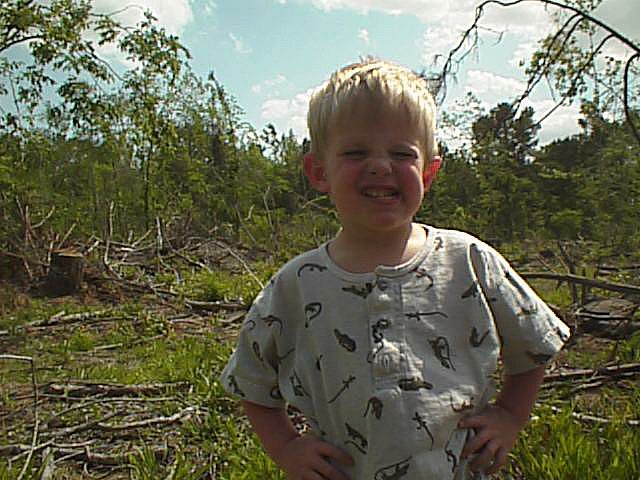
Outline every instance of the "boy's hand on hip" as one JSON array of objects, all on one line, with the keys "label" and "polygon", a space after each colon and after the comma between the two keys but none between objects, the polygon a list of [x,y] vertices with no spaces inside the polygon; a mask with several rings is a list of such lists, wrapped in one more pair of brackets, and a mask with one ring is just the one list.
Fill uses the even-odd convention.
[{"label": "boy's hand on hip", "polygon": [[459,428],[474,428],[476,435],[467,440],[460,457],[465,458],[473,454],[477,454],[468,466],[473,471],[483,470],[487,474],[494,474],[506,463],[508,455],[515,443],[518,435],[523,426],[522,422],[506,409],[498,405],[489,405],[480,413],[464,419],[459,423]]},{"label": "boy's hand on hip", "polygon": [[338,463],[350,466],[354,464],[352,457],[345,452],[321,440],[313,435],[303,435],[293,439],[284,446],[283,451],[277,462],[287,475],[289,480],[349,480],[348,476],[336,469],[328,460],[333,460]]}]

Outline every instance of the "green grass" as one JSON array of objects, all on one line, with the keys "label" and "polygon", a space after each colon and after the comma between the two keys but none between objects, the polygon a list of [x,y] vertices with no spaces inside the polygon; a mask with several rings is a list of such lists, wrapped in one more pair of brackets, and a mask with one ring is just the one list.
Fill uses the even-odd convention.
[{"label": "green grass", "polygon": [[[185,283],[170,286],[182,294],[171,308],[160,308],[152,303],[131,302],[112,307],[109,314],[119,319],[25,333],[20,326],[47,318],[63,310],[70,313],[105,309],[98,304],[90,307],[70,301],[56,304],[36,299],[0,314],[0,328],[11,332],[9,337],[0,338],[16,354],[33,356],[37,361],[39,382],[78,380],[132,384],[185,382],[189,387],[168,389],[161,394],[172,400],[155,404],[137,403],[128,408],[132,411],[153,408],[151,415],[170,415],[187,406],[197,408],[198,414],[187,421],[167,428],[152,428],[140,431],[127,440],[132,452],[125,464],[105,476],[105,471],[91,470],[91,477],[83,473],[81,465],[66,461],[58,465],[56,478],[70,479],[99,478],[141,480],[163,479],[284,480],[284,476],[265,455],[236,401],[223,390],[217,379],[233,348],[233,335],[226,331],[215,315],[200,317],[198,332],[188,335],[171,316],[184,310],[179,298],[207,300],[242,300],[246,305],[260,289],[246,274],[223,272],[185,274]],[[626,425],[625,421],[640,418],[640,390],[635,379],[572,395],[570,385],[545,393],[545,398],[533,413],[536,417],[522,434],[513,452],[510,467],[497,478],[536,479],[571,479],[600,480],[640,478],[640,428]],[[18,393],[29,392],[31,379],[28,363],[3,360],[0,367],[0,443],[29,443],[32,425],[30,400],[20,400]],[[640,362],[640,333],[616,343],[611,342],[583,351],[579,342],[563,353],[562,364],[578,367],[597,367],[608,361]],[[571,303],[568,287],[542,281],[535,287],[547,301],[563,307]],[[68,425],[103,416],[108,410],[98,404],[70,411],[59,418]],[[0,458],[0,480],[16,480],[26,459],[22,456],[10,465],[6,458]],[[41,405],[41,421],[44,426],[51,414],[79,403],[55,402]],[[575,411],[612,419],[612,424],[583,423],[570,414]],[[35,454],[23,480],[39,479],[42,457]],[[265,283],[274,270],[266,262],[253,268]],[[152,447],[163,440],[173,445],[168,453],[158,456]],[[17,410],[23,413],[10,421],[2,420],[3,413]],[[560,412],[551,411],[550,404],[560,407]],[[176,276],[167,276],[166,281],[174,282]]]},{"label": "green grass", "polygon": [[564,480],[569,479],[640,479],[640,437],[636,428],[627,426],[621,421],[610,424],[590,426],[571,417],[572,407],[564,407],[560,413],[555,413],[545,407],[535,412],[538,416],[521,435],[513,454],[517,471],[526,479]]}]

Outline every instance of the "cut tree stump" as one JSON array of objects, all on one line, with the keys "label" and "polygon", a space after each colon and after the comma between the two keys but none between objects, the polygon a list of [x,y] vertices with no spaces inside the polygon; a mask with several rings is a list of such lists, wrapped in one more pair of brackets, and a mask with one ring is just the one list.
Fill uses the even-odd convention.
[{"label": "cut tree stump", "polygon": [[48,293],[55,295],[67,295],[78,291],[83,280],[84,268],[84,257],[82,253],[71,250],[59,250],[52,252],[45,288]]}]

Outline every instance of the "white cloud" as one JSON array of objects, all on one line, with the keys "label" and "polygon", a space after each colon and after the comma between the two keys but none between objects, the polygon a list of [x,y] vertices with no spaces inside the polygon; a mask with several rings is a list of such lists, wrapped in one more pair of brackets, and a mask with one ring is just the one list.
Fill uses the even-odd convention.
[{"label": "white cloud", "polygon": [[528,65],[534,52],[539,48],[538,41],[534,40],[531,40],[522,42],[518,45],[514,51],[512,56],[508,63],[515,68],[520,68],[521,61],[524,65]]},{"label": "white cloud", "polygon": [[315,88],[310,88],[304,92],[296,94],[293,98],[285,99],[280,98],[268,99],[262,105],[262,111],[261,115],[265,123],[273,123],[279,132],[286,132],[292,129],[297,136],[301,138],[308,135],[306,120],[309,99]]},{"label": "white cloud", "polygon": [[422,61],[424,65],[431,66],[435,65],[442,66],[449,52],[460,42],[463,32],[446,26],[435,26],[428,28],[424,34],[422,39],[418,42],[418,46],[422,52]]},{"label": "white cloud", "polygon": [[235,51],[241,54],[248,54],[252,52],[253,50],[249,47],[244,44],[243,40],[238,37],[232,33],[229,33],[228,35],[234,46]]},{"label": "white cloud", "polygon": [[[432,65],[436,56],[446,56],[450,50],[459,43],[464,32],[473,24],[479,0],[303,0],[324,11],[343,9],[354,10],[363,14],[373,11],[394,15],[412,15],[428,26],[423,38],[418,42],[422,53],[422,59],[425,65]],[[518,37],[522,42],[537,40],[545,36],[552,26],[550,13],[558,9],[551,8],[545,9],[541,3],[525,2],[511,7],[504,7],[494,4],[487,5],[480,20],[480,40],[496,41],[501,33],[509,33]]]},{"label": "white cloud", "polygon": [[[93,10],[97,13],[115,14],[114,18],[125,27],[131,27],[137,25],[144,17],[145,10],[149,10],[157,19],[158,25],[166,29],[169,34],[180,36],[189,23],[193,22],[193,13],[189,0],[137,0],[132,5],[120,0],[93,0]],[[126,59],[115,43],[109,43],[102,45],[96,45],[97,52],[101,57],[115,61],[129,69],[135,68],[138,64]],[[98,36],[93,33],[86,35],[90,40],[96,40]]]},{"label": "white cloud", "polygon": [[203,5],[204,12],[207,16],[211,16],[217,8],[218,7],[215,1],[211,0],[209,0]]},{"label": "white cloud", "polygon": [[358,38],[362,40],[367,46],[370,45],[371,41],[370,39],[368,30],[364,29],[360,29],[358,33]]},{"label": "white cloud", "polygon": [[278,86],[287,82],[287,80],[285,76],[281,74],[277,74],[275,78],[265,80],[262,82],[251,86],[251,91],[256,94],[266,94],[270,98],[279,95],[279,91],[275,90]]},{"label": "white cloud", "polygon": [[153,15],[158,19],[158,23],[162,26],[171,34],[180,35],[188,24],[193,21],[193,12],[189,0],[137,0],[133,3],[129,4],[120,0],[94,0],[93,7],[96,12],[104,13],[119,12],[115,18],[119,21],[128,26],[133,26],[143,19],[145,10],[150,10]]},{"label": "white cloud", "polygon": [[623,62],[629,59],[634,52],[629,46],[623,43],[616,39],[612,39],[607,41],[604,47],[603,46],[601,57],[610,57],[616,60],[623,61]]},{"label": "white cloud", "polygon": [[[350,9],[365,14],[372,10],[392,15],[413,15],[425,23],[436,25],[446,19],[447,24],[442,26],[454,29],[464,29],[472,23],[479,0],[306,0],[316,7],[324,11],[343,9]],[[548,24],[549,17],[542,5],[524,4],[511,7],[501,7],[497,5],[488,5],[485,9],[485,14],[481,23],[487,27],[505,29],[512,32],[521,31],[527,31],[540,33],[539,24]]]},{"label": "white cloud", "polygon": [[[547,118],[543,122],[539,133],[540,143],[544,144],[558,138],[562,138],[579,132],[580,130],[578,123],[579,118],[581,117],[579,105],[575,104],[567,106],[562,106],[557,109]],[[535,111],[534,119],[539,120],[552,109],[553,109],[556,103],[550,99],[538,101],[533,101],[528,99],[523,102],[523,107],[532,107]]]},{"label": "white cloud", "polygon": [[640,3],[636,0],[605,0],[593,13],[594,16],[601,20],[606,24],[616,29],[619,33],[628,38],[638,40],[640,37],[640,23],[638,19],[640,15]]},{"label": "white cloud", "polygon": [[471,92],[482,100],[490,104],[494,104],[499,101],[504,101],[511,100],[524,91],[525,84],[517,79],[498,75],[491,72],[478,70],[468,70],[465,88],[465,92]]}]

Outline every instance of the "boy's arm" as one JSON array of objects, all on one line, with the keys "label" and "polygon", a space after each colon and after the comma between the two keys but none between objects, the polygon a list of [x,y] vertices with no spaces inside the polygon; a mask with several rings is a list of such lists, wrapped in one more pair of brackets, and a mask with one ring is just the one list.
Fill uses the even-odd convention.
[{"label": "boy's arm", "polygon": [[300,435],[291,422],[285,410],[281,408],[270,408],[246,401],[241,401],[243,408],[263,446],[264,450],[281,469],[285,471],[289,479],[294,480],[308,479],[349,480],[347,476],[335,468],[328,460],[332,458],[335,462],[347,465],[353,465],[353,459],[346,453],[319,439],[312,435]]},{"label": "boy's arm", "polygon": [[541,366],[520,374],[504,376],[502,388],[496,399],[495,405],[488,406],[480,413],[464,419],[458,424],[462,428],[474,428],[477,434],[468,440],[460,457],[465,458],[472,454],[477,454],[470,464],[470,468],[475,471],[483,469],[489,474],[497,472],[506,462],[508,454],[514,446],[519,432],[526,426],[545,372],[545,367]]}]

